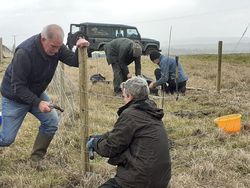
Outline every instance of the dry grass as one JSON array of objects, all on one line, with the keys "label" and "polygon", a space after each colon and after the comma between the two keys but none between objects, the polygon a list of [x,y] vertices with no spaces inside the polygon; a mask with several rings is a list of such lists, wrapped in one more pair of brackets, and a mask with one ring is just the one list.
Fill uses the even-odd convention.
[{"label": "dry grass", "polygon": [[[215,55],[183,56],[180,59],[189,77],[188,87],[200,88],[204,90],[188,90],[186,96],[181,96],[177,102],[175,96],[166,96],[164,103],[165,116],[164,121],[171,141],[172,173],[172,188],[191,187],[237,187],[241,188],[250,187],[250,148],[249,144],[250,126],[250,101],[250,79],[249,75],[250,69],[249,54],[232,55],[223,56],[223,70],[221,95],[215,92],[216,88],[217,60]],[[29,155],[40,123],[30,115],[26,118],[15,142],[11,147],[4,149],[0,155],[0,187],[80,187],[93,188],[99,185],[115,174],[115,167],[108,165],[105,159],[98,156],[91,163],[93,173],[82,174],[80,170],[81,163],[80,150],[80,132],[82,128],[79,124],[78,75],[78,69],[65,67],[65,90],[59,93],[60,83],[55,79],[49,90],[54,101],[60,103],[61,99],[66,111],[60,115],[62,124],[49,149],[46,159],[48,170],[40,172],[32,169],[29,164]],[[100,83],[94,84],[89,83],[89,124],[90,134],[99,134],[111,129],[116,119],[116,109],[122,105],[122,99],[112,95],[112,85]],[[233,135],[225,133],[217,128],[213,121],[216,117],[234,113],[242,113],[242,128],[241,132]],[[98,73],[103,74],[108,80],[112,80],[112,74],[111,67],[107,65],[105,59],[88,59],[88,70],[89,76]],[[145,56],[142,63],[143,74],[153,78],[153,71],[156,67]],[[153,98],[160,107],[162,100],[158,98]],[[5,62],[0,71],[5,70],[7,62]],[[129,69],[134,73],[134,66]]]}]

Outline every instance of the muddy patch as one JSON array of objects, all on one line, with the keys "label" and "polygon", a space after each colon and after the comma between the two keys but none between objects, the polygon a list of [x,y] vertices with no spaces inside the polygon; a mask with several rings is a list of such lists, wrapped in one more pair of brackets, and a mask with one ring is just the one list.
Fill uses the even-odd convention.
[{"label": "muddy patch", "polygon": [[197,118],[201,118],[212,115],[216,114],[216,111],[212,110],[207,110],[191,111],[187,111],[182,110],[174,112],[172,114],[179,117],[184,118],[190,118],[188,119]]}]

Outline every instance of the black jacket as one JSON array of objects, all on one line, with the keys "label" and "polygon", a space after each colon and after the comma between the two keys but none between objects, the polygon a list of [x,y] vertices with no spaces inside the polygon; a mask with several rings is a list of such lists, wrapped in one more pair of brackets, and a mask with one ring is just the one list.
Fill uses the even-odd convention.
[{"label": "black jacket", "polygon": [[25,104],[37,106],[41,102],[40,96],[46,89],[48,85],[52,79],[59,61],[61,61],[66,64],[77,67],[78,63],[77,53],[78,52],[74,53],[67,49],[65,45],[62,46],[57,54],[53,56],[48,56],[44,51],[42,45],[40,41],[41,37],[40,34],[32,37],[26,40],[18,46],[15,52],[14,56],[5,73],[1,86],[1,95],[11,100]]},{"label": "black jacket", "polygon": [[135,74],[137,75],[141,75],[141,57],[136,58],[134,57],[133,56],[133,48],[132,50],[133,45],[133,41],[129,39],[125,38],[118,38],[111,41],[105,45],[105,51],[106,57],[108,64],[118,63],[122,66],[127,66],[133,62],[134,60],[135,64]]},{"label": "black jacket", "polygon": [[94,142],[94,149],[101,156],[109,158],[109,163],[113,165],[117,165],[117,173],[115,177],[116,181],[123,187],[144,188],[166,188],[171,177],[171,164],[168,146],[168,138],[162,120],[161,120],[164,114],[162,110],[157,108],[153,102],[149,100],[144,101],[132,101],[119,109],[118,112],[119,117],[112,131],[107,133],[100,139]]}]

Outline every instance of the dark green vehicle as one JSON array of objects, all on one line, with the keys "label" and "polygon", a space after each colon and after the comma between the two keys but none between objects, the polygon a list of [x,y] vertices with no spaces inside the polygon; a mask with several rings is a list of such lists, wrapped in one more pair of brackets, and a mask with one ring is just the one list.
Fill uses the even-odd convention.
[{"label": "dark green vehicle", "polygon": [[132,26],[117,24],[113,24],[95,23],[85,22],[87,23],[75,24],[70,24],[70,31],[68,34],[67,42],[67,46],[72,50],[75,45],[77,40],[79,37],[83,37],[90,42],[90,46],[88,48],[88,56],[91,57],[91,53],[94,51],[101,51],[105,48],[104,47],[105,44],[113,39],[121,37],[129,38],[130,39],[140,43],[142,47],[143,55],[148,55],[151,51],[156,50],[160,51],[160,42],[154,39],[142,38],[136,27]]}]

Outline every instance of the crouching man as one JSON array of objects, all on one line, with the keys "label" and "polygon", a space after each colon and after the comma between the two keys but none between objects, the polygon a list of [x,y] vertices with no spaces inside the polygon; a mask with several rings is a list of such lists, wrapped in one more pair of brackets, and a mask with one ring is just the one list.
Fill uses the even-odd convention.
[{"label": "crouching man", "polygon": [[100,188],[123,187],[146,188],[166,188],[168,185],[171,178],[171,164],[168,143],[168,137],[162,121],[164,114],[162,109],[157,108],[155,103],[148,98],[149,90],[146,80],[140,77],[134,77],[122,83],[121,87],[123,98],[125,105],[119,108],[117,113],[119,117],[112,130],[101,136],[93,136],[87,143],[87,149],[96,151],[101,156],[109,158],[108,163],[117,166],[117,172],[114,178],[109,179],[107,182],[100,186]]},{"label": "crouching man", "polygon": [[[162,85],[163,91],[164,89],[167,94],[172,94],[177,91],[177,86],[176,82],[178,82],[178,91],[184,95],[186,91],[186,85],[188,78],[185,73],[181,63],[177,63],[175,59],[168,57],[165,56],[161,54],[157,51],[154,51],[150,53],[150,59],[153,63],[158,65],[160,67],[156,69],[155,68],[155,72],[156,82],[151,82],[149,86],[150,90],[160,85]],[[176,74],[176,70],[178,67],[178,77]]]}]

